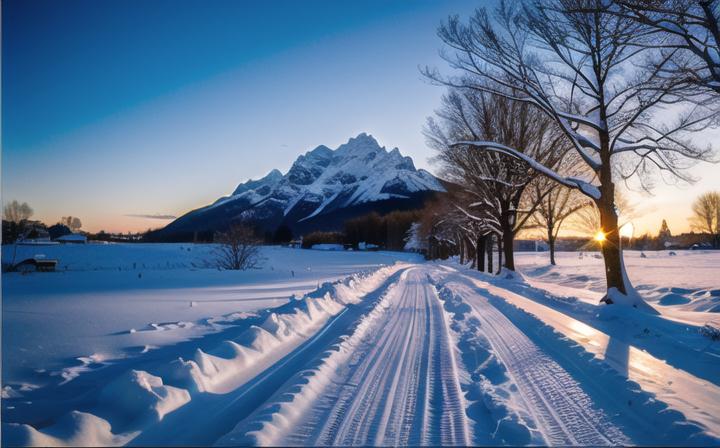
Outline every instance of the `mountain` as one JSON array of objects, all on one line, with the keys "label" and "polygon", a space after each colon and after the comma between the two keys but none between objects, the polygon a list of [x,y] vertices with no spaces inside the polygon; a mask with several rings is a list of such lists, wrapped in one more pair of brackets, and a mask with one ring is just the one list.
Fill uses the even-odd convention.
[{"label": "mountain", "polygon": [[237,186],[231,195],[219,199],[212,204],[192,211],[174,221],[153,235],[165,239],[186,239],[192,232],[207,232],[225,229],[231,221],[241,220],[271,231],[283,224],[288,225],[296,234],[316,230],[338,230],[345,220],[372,211],[383,213],[399,209],[412,209],[421,207],[427,198],[437,192],[446,191],[438,179],[425,170],[416,169],[411,158],[402,155],[398,149],[386,150],[370,135],[362,133],[334,150],[322,145],[298,157],[288,172],[284,175],[276,168],[261,179],[248,181]]}]

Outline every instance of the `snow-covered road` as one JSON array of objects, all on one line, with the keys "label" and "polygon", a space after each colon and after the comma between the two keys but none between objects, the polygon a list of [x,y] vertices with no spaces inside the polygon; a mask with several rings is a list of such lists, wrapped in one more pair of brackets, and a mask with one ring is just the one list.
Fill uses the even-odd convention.
[{"label": "snow-covered road", "polygon": [[419,269],[408,269],[387,293],[385,309],[365,333],[365,337],[346,361],[338,366],[331,380],[296,424],[291,427],[289,433],[277,441],[281,445],[413,445],[467,445],[470,441],[453,348],[441,304],[433,289]]},{"label": "snow-covered road", "polygon": [[[114,381],[101,371],[84,374],[97,376],[98,392],[87,391],[88,401],[71,404],[82,413],[38,427],[3,426],[11,444],[175,444],[348,446],[353,445],[614,445],[645,444],[716,445],[720,425],[714,417],[720,410],[718,385],[692,376],[645,353],[640,357],[628,356],[623,366],[610,357],[612,338],[594,328],[581,340],[564,330],[589,326],[557,310],[548,308],[464,269],[441,264],[398,264],[330,285],[258,317],[230,332],[218,334],[192,353],[193,342],[186,343],[184,359],[167,347],[168,359],[156,354],[151,363],[136,361],[123,370],[121,363],[108,372],[116,376],[132,367],[154,383],[153,396],[137,409],[155,408],[154,416],[120,420],[112,406],[115,394],[144,394],[145,383],[112,388],[103,386]],[[680,385],[701,384],[703,393],[694,396],[674,387],[671,379],[660,394],[656,384],[632,372],[653,370],[653,379],[666,373]],[[630,352],[638,349],[623,343]]]}]

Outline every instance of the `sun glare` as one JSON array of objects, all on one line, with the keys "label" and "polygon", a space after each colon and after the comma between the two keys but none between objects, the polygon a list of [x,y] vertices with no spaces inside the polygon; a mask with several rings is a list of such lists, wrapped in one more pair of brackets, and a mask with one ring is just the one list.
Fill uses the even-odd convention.
[{"label": "sun glare", "polygon": [[594,239],[595,241],[602,242],[606,240],[606,236],[604,232],[601,230],[600,230],[595,234]]},{"label": "sun glare", "polygon": [[625,224],[619,229],[620,236],[627,238],[632,238],[634,233],[634,225],[630,222],[629,222]]}]

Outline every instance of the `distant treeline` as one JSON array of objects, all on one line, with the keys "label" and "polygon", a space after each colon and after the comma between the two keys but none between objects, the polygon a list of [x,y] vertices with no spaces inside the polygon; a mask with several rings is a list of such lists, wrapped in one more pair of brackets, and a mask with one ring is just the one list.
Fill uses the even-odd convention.
[{"label": "distant treeline", "polygon": [[312,232],[303,236],[302,247],[308,248],[315,244],[343,244],[358,250],[360,243],[371,244],[386,250],[403,250],[408,231],[413,223],[420,219],[421,212],[417,210],[410,211],[394,211],[382,216],[375,212],[345,221],[342,232]]}]

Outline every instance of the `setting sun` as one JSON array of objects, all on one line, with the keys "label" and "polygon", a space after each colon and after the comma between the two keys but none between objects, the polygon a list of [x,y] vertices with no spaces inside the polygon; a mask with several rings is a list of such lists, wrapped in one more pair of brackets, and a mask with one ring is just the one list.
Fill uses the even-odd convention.
[{"label": "setting sun", "polygon": [[601,230],[600,230],[595,234],[594,239],[594,240],[598,242],[602,242],[606,240],[606,236],[604,232]]}]

